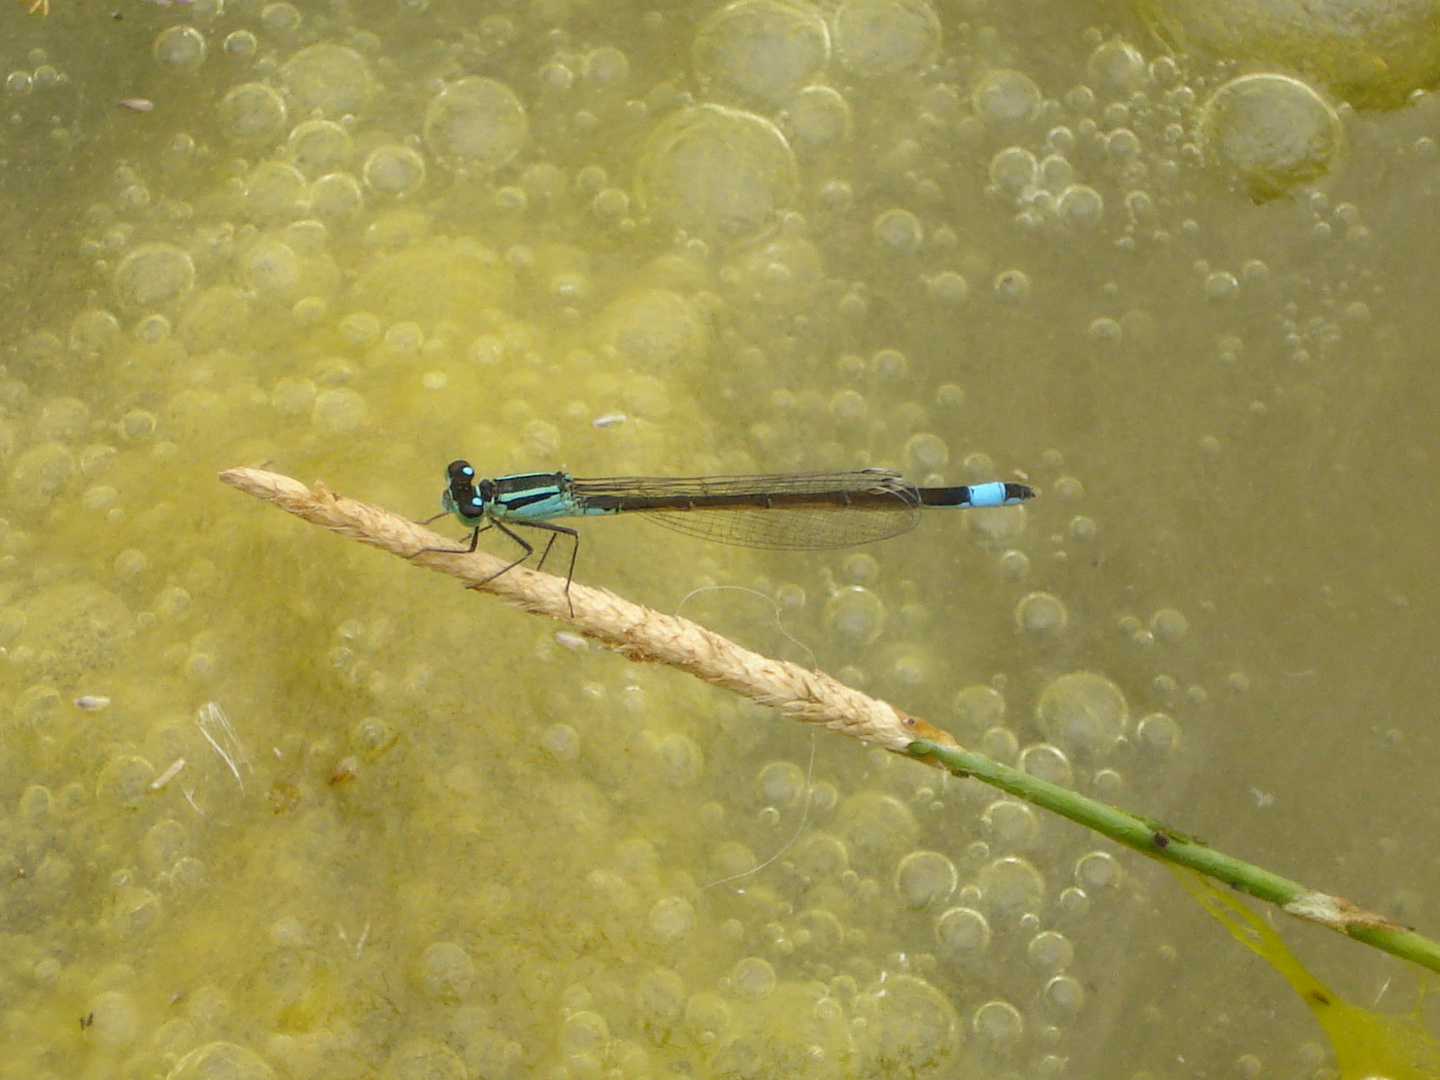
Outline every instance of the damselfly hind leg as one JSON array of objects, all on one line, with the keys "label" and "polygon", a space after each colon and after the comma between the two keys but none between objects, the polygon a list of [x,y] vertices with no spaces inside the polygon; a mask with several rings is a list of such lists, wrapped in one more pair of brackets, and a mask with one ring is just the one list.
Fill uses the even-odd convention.
[{"label": "damselfly hind leg", "polygon": [[[573,604],[570,600],[570,587],[578,553],[578,534],[576,530],[544,521],[513,521],[514,525],[543,530],[551,533],[536,567],[537,571],[542,568],[555,542],[561,534],[568,536],[572,542],[572,552],[569,562],[565,584],[565,593],[571,616],[574,615]],[[483,584],[496,578],[528,559],[534,550],[532,546],[506,526],[496,521],[495,526],[522,546],[525,550],[522,556],[479,584]],[[473,584],[470,588],[478,587]]]}]

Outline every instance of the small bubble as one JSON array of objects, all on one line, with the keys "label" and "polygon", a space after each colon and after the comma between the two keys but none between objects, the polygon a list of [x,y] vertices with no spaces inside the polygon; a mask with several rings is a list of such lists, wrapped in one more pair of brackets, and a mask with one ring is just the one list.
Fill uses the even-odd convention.
[{"label": "small bubble", "polygon": [[909,908],[921,908],[945,902],[958,886],[958,874],[952,861],[942,853],[916,850],[901,860],[896,869],[894,887],[902,902]]},{"label": "small bubble", "polygon": [[1188,621],[1184,614],[1174,609],[1167,609],[1158,610],[1150,619],[1150,629],[1158,640],[1172,644],[1180,643],[1188,633]]},{"label": "small bubble", "polygon": [[993,288],[998,299],[1012,303],[1024,301],[1031,295],[1032,287],[1030,277],[1019,269],[1010,269],[1000,272],[994,279]]},{"label": "small bubble", "polygon": [[1076,863],[1074,871],[1074,882],[1089,894],[1102,890],[1118,888],[1123,877],[1123,871],[1119,862],[1114,856],[1106,852],[1094,851],[1081,856]]},{"label": "small bubble", "polygon": [[981,752],[987,756],[1004,764],[1010,764],[1017,760],[1019,752],[1018,740],[1015,734],[1007,728],[997,726],[989,729],[982,735],[980,745]]},{"label": "small bubble", "polygon": [[1142,717],[1135,727],[1135,741],[1141,749],[1155,757],[1165,757],[1175,752],[1175,748],[1179,743],[1179,727],[1174,718],[1164,713],[1152,713]]},{"label": "small bubble", "polygon": [[1044,971],[1060,971],[1070,966],[1074,959],[1074,946],[1065,935],[1054,931],[1042,931],[1034,936],[1027,945],[1026,954],[1030,963]]},{"label": "small bubble", "polygon": [[1150,74],[1142,54],[1133,46],[1117,36],[1096,48],[1089,58],[1087,64],[1087,74],[1090,83],[1114,95],[1127,95],[1143,88],[1148,84]]},{"label": "small bubble", "polygon": [[962,303],[968,296],[969,288],[967,281],[960,273],[953,271],[942,271],[927,280],[927,287],[930,295],[938,301],[948,304]]},{"label": "small bubble", "polygon": [[1021,599],[1015,610],[1016,623],[1021,632],[1038,639],[1053,639],[1063,636],[1068,626],[1068,612],[1063,602],[1051,594],[1037,591]]},{"label": "small bubble", "polygon": [[365,423],[368,409],[364,398],[358,392],[345,388],[333,388],[322,391],[317,395],[312,412],[313,424],[331,434],[342,435],[354,433]]},{"label": "small bubble", "polygon": [[199,67],[205,59],[207,46],[204,36],[193,26],[179,25],[166,28],[156,37],[153,47],[153,54],[159,62],[177,70],[191,71]]},{"label": "small bubble", "polygon": [[1123,330],[1120,323],[1114,319],[1106,317],[1100,317],[1093,320],[1088,329],[1088,336],[1095,341],[1105,343],[1110,343],[1123,339]]},{"label": "small bubble", "polygon": [[1239,283],[1234,274],[1216,271],[1207,275],[1203,287],[1206,295],[1209,299],[1216,300],[1230,299],[1237,295],[1239,288]]},{"label": "small bubble", "polygon": [[910,254],[919,249],[924,239],[924,230],[918,218],[910,211],[899,208],[892,208],[881,213],[875,220],[873,227],[873,233],[877,242],[883,247],[900,254]]},{"label": "small bubble", "polygon": [[422,185],[426,176],[425,162],[419,153],[410,147],[398,144],[377,147],[367,157],[362,170],[363,181],[371,190],[390,195],[404,195],[412,193]]},{"label": "small bubble", "polygon": [[1024,1032],[1024,1020],[1019,1010],[1012,1004],[998,999],[981,1005],[976,1010],[972,1019],[972,1027],[978,1039],[992,1048],[1005,1049],[1017,1044]]},{"label": "small bubble", "polygon": [[1014,799],[1001,799],[990,804],[981,816],[981,824],[986,838],[993,850],[1007,852],[1018,852],[1027,850],[1034,845],[1040,834],[1040,822],[1032,808]]},{"label": "small bubble", "polygon": [[731,973],[731,984],[738,995],[745,998],[757,999],[768,996],[774,991],[777,981],[775,970],[770,963],[760,957],[746,957],[737,962]]},{"label": "small bubble", "polygon": [[1040,779],[1061,787],[1072,787],[1074,783],[1074,772],[1068,757],[1058,747],[1045,743],[1038,743],[1025,748],[1020,755],[1018,765],[1021,770]]},{"label": "small bubble", "polygon": [[1074,1014],[1082,1008],[1086,999],[1086,991],[1083,983],[1069,975],[1056,975],[1046,985],[1044,991],[1045,1000],[1053,1007],[1065,1013]]},{"label": "small bubble", "polygon": [[757,794],[765,804],[783,806],[797,803],[805,793],[806,779],[804,771],[792,762],[776,761],[765,765],[760,771],[757,778]]},{"label": "small bubble", "polygon": [[951,459],[949,449],[943,439],[934,433],[923,432],[912,436],[907,442],[905,448],[905,456],[915,470],[927,474],[941,472]]},{"label": "small bubble", "polygon": [[988,949],[991,938],[991,929],[984,915],[972,908],[956,907],[948,910],[936,920],[934,932],[942,954],[949,958],[968,959],[982,954]]},{"label": "small bubble", "polygon": [[426,992],[434,999],[445,1002],[459,1001],[466,996],[474,979],[475,967],[473,960],[462,946],[451,942],[443,942],[429,946],[422,955],[420,963],[420,977]]},{"label": "small bubble", "polygon": [[906,355],[898,350],[888,348],[878,350],[870,360],[870,371],[877,379],[889,382],[894,382],[905,378],[909,371],[909,361]]},{"label": "small bubble", "polygon": [[682,897],[669,897],[660,900],[652,908],[649,914],[649,926],[652,937],[661,944],[674,944],[685,938],[694,930],[696,923],[696,915],[693,905]]},{"label": "small bubble", "polygon": [[1027,76],[1020,72],[1006,69],[998,69],[986,75],[977,85],[972,94],[972,105],[977,116],[988,123],[999,126],[1011,125],[1027,121],[1039,111],[1042,96],[1039,87]]},{"label": "small bubble", "polygon": [[1059,197],[1058,211],[1062,220],[1072,228],[1089,229],[1096,227],[1103,221],[1104,211],[1104,200],[1095,189],[1083,184],[1073,184],[1063,189]]},{"label": "small bubble", "polygon": [[[246,83],[234,88],[227,93],[218,105],[218,117],[222,130],[234,141],[251,144],[263,144],[278,136],[284,128],[287,112],[284,100],[276,90],[261,83]],[[230,37],[225,43],[229,52]]]},{"label": "small bubble", "polygon": [[134,549],[127,549],[119,554],[115,560],[115,570],[121,577],[133,577],[143,572],[148,566],[148,561],[144,553]]},{"label": "small bubble", "polygon": [[1036,185],[1040,168],[1034,154],[1020,146],[1012,146],[998,152],[992,159],[989,168],[989,179],[1002,194],[1013,200],[1019,199],[1024,193]]},{"label": "small bubble", "polygon": [[977,684],[962,689],[955,695],[954,708],[957,716],[975,730],[982,730],[1000,725],[1005,717],[1006,704],[1004,696],[992,687]]}]

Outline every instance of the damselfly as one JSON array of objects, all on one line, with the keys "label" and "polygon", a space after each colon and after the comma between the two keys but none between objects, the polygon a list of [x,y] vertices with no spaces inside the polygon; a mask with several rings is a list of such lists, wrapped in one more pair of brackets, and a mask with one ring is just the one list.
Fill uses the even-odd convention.
[{"label": "damselfly", "polygon": [[893,537],[914,528],[924,507],[996,507],[1018,505],[1033,497],[1036,491],[1024,484],[1000,481],[952,487],[918,487],[891,470],[869,469],[851,471],[687,478],[623,477],[578,480],[565,473],[516,474],[493,479],[478,478],[470,463],[458,459],[447,467],[448,485],[441,498],[442,508],[472,530],[467,552],[475,551],[480,533],[494,527],[520,545],[523,554],[492,576],[497,577],[530,558],[535,548],[511,526],[545,530],[550,534],[538,565],[542,566],[559,534],[572,538],[567,590],[578,550],[578,532],[553,520],[635,512],[673,530],[714,541],[752,548],[812,550],[848,547]]}]

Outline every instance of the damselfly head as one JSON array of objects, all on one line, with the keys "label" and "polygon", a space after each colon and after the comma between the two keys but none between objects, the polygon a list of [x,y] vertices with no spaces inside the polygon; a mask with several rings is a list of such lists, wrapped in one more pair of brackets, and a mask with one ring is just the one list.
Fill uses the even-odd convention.
[{"label": "damselfly head", "polygon": [[477,520],[485,516],[485,498],[475,486],[475,472],[468,462],[457,459],[447,467],[448,486],[442,494],[441,505],[446,512],[455,513],[469,521]]}]

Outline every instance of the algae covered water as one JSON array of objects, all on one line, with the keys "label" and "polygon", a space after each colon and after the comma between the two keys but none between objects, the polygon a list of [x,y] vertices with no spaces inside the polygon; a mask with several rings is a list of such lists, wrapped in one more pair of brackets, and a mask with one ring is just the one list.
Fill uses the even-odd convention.
[{"label": "algae covered water", "polygon": [[[694,475],[895,468],[922,486],[1025,480],[1044,493],[1026,507],[941,516],[886,544],[820,554],[737,551],[621,519],[586,522],[578,576],[836,674],[1011,764],[1204,835],[1218,846],[1433,931],[1432,770],[1436,384],[1432,374],[1437,153],[1433,4],[1378,10],[1346,23],[1284,3],[1223,4],[1254,36],[1179,0],[1128,7],[888,0],[684,2],[53,3],[0,10],[0,1078],[441,1080],[1159,1075],[1181,1059],[1208,1074],[1318,1076],[1331,1064],[1307,1015],[1151,866],[981,786],[800,729],[671,672],[633,666],[527,617],[257,506],[214,480],[229,465],[264,465],[424,519],[437,511],[446,463],[464,457],[482,474]],[[1407,1006],[1412,990],[1389,961],[1299,933],[1294,944],[1355,999]]]}]

